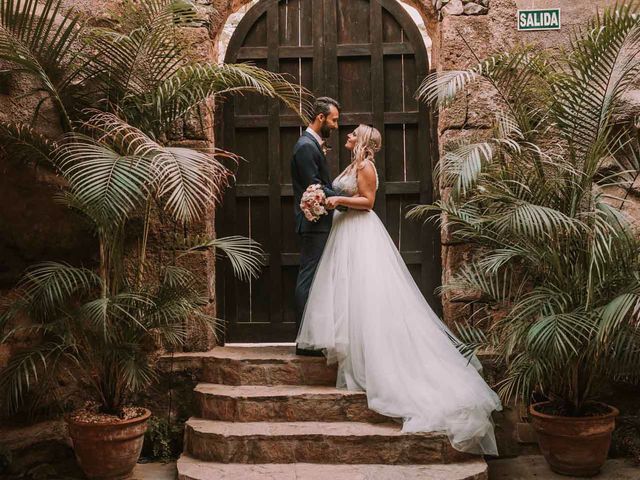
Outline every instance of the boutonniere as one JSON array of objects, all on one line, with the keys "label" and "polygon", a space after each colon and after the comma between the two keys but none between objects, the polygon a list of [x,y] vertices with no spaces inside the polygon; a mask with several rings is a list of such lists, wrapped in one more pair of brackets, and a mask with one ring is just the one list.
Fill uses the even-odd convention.
[{"label": "boutonniere", "polygon": [[321,144],[321,149],[324,155],[326,156],[329,151],[331,151],[331,147],[328,145],[326,141],[323,141]]}]

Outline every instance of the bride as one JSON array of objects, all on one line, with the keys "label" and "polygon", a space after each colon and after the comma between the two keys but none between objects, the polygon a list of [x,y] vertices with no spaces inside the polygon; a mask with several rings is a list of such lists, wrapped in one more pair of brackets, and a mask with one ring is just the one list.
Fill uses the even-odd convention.
[{"label": "bride", "polygon": [[482,367],[474,357],[471,363],[458,352],[449,337],[451,333],[432,310],[417,287],[383,224],[372,210],[378,185],[374,156],[381,146],[381,135],[374,127],[361,125],[347,137],[345,147],[352,152],[352,162],[334,181],[333,188],[339,196],[327,198],[327,208],[348,207],[346,211],[335,211],[331,232],[314,278],[297,339],[300,348],[321,349],[330,363],[338,362],[337,388],[366,391],[369,408],[386,416],[403,418],[403,432],[445,431],[453,447],[459,450],[472,453],[498,455],[490,412],[502,409],[498,396],[487,386],[478,372]]}]

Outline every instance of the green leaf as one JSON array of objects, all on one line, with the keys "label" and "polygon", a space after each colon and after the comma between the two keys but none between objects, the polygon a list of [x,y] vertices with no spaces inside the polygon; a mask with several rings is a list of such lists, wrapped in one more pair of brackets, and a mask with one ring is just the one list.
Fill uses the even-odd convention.
[{"label": "green leaf", "polygon": [[66,263],[52,262],[42,262],[31,267],[20,282],[19,288],[24,291],[30,303],[30,308],[38,312],[55,312],[57,308],[67,303],[72,296],[79,295],[87,295],[101,286],[100,278],[92,271],[88,269],[74,267]]},{"label": "green leaf", "polygon": [[[146,177],[151,193],[162,201],[162,206],[175,220],[188,223],[199,220],[209,207],[219,200],[231,174],[218,159],[220,151],[203,152],[181,147],[165,147],[154,141],[140,130],[130,125],[115,115],[107,113],[98,113],[90,118],[86,123],[87,128],[94,132],[101,140],[126,153],[125,159],[142,160],[138,165],[144,168]],[[128,198],[138,201],[146,198],[147,192],[138,188],[134,182],[130,182],[131,187],[137,190],[122,189],[124,193],[137,195]],[[124,202],[127,197],[123,195],[117,205],[124,214],[128,206],[136,202]]]},{"label": "green leaf", "polygon": [[27,162],[40,163],[44,162],[47,165],[52,165],[52,159],[57,145],[52,140],[36,131],[35,129],[25,124],[10,122],[0,122],[0,144],[2,144],[4,150],[11,154],[10,158],[19,158]]},{"label": "green leaf", "polygon": [[238,236],[231,236],[208,240],[192,246],[186,251],[189,253],[200,252],[206,250],[221,251],[229,260],[235,275],[240,279],[247,281],[258,276],[263,265],[264,253],[259,243],[249,238]]},{"label": "green leaf", "polygon": [[311,94],[301,86],[290,82],[281,74],[271,72],[249,64],[210,64],[195,63],[178,68],[144,99],[139,107],[145,118],[153,118],[154,124],[148,126],[155,131],[165,128],[213,95],[220,97],[253,93],[279,100],[301,117],[304,123],[308,123],[311,117]]},{"label": "green leaf", "polygon": [[83,52],[78,40],[83,33],[83,29],[79,14],[70,9],[65,12],[61,0],[46,0],[41,3],[34,0],[0,0],[0,59],[8,61],[18,69],[35,77],[59,111],[65,129],[70,131],[72,122],[66,99],[72,96],[77,87],[72,83],[79,77],[81,64],[78,59]]},{"label": "green leaf", "polygon": [[635,321],[637,325],[637,317],[640,312],[640,296],[636,293],[626,293],[618,296],[609,302],[599,310],[600,315],[598,329],[598,339],[604,343],[612,336],[616,334],[625,323],[629,322],[636,317]]},{"label": "green leaf", "polygon": [[73,200],[73,205],[79,208],[99,225],[104,226],[123,223],[135,210],[143,205],[150,191],[149,181],[153,179],[151,161],[143,156],[121,155],[108,145],[96,142],[90,138],[75,134],[67,139],[57,150],[54,161],[69,183],[70,193]]},{"label": "green leaf", "polygon": [[475,187],[481,176],[488,166],[492,163],[493,151],[491,144],[486,142],[478,143],[464,144],[453,150],[448,150],[443,156],[434,171],[436,179],[440,179],[443,186],[453,186],[456,194],[464,195],[470,190]]}]

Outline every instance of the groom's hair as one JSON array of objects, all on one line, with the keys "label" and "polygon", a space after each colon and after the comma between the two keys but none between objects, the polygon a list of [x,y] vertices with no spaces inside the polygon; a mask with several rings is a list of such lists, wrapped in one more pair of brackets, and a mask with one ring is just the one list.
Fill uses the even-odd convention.
[{"label": "groom's hair", "polygon": [[313,111],[314,119],[321,114],[328,116],[330,112],[331,106],[333,106],[339,111],[341,110],[341,106],[335,99],[328,97],[318,97],[315,101],[313,107]]}]

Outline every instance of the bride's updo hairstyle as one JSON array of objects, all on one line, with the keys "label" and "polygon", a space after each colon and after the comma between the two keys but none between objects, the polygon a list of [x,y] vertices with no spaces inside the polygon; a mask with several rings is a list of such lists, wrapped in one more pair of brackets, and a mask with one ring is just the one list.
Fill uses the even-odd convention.
[{"label": "bride's updo hairstyle", "polygon": [[374,155],[381,149],[382,141],[381,135],[379,131],[373,127],[363,124],[361,124],[355,129],[356,143],[352,152],[352,165],[358,170],[364,167],[366,160],[374,161]]}]

